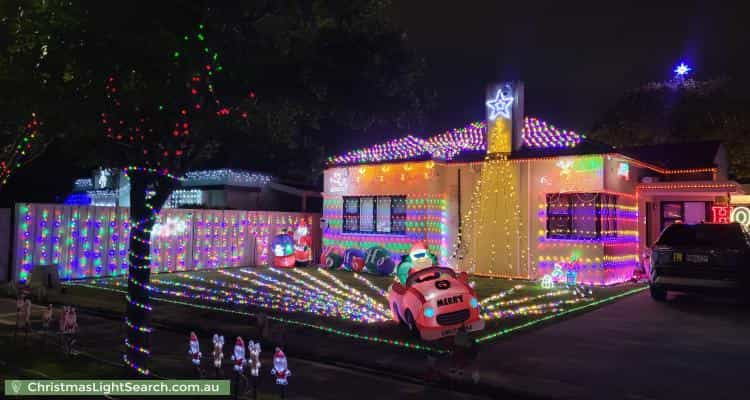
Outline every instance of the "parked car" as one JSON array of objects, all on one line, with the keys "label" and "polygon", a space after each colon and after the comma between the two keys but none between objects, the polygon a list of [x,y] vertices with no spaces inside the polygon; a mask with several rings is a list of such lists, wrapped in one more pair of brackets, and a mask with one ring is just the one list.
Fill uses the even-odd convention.
[{"label": "parked car", "polygon": [[394,320],[404,324],[415,334],[426,340],[435,340],[443,337],[455,335],[460,327],[464,327],[467,332],[480,330],[484,328],[485,322],[480,316],[480,310],[479,301],[474,290],[468,283],[468,277],[466,273],[457,274],[453,269],[433,266],[413,272],[408,277],[403,285],[399,282],[394,282],[389,291],[388,298]]},{"label": "parked car", "polygon": [[651,250],[649,278],[651,298],[658,301],[666,301],[667,291],[696,292],[714,292],[727,293],[747,290],[750,276],[750,237],[746,229],[738,223],[724,224],[713,224],[705,223],[692,225],[676,223],[665,228]]}]

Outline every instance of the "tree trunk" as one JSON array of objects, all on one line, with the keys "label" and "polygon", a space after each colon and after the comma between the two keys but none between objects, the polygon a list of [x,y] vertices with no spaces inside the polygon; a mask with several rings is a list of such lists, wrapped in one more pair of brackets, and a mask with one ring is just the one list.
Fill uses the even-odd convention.
[{"label": "tree trunk", "polygon": [[[124,361],[137,375],[149,375],[148,364],[150,356],[150,327],[151,305],[147,287],[150,283],[150,232],[155,222],[155,216],[158,212],[171,191],[171,185],[164,179],[144,173],[130,171],[129,175],[130,183],[130,213],[131,225],[129,241],[130,247],[126,318],[126,324],[127,340],[125,344],[126,350]],[[155,194],[147,199],[147,190],[154,190]]]}]

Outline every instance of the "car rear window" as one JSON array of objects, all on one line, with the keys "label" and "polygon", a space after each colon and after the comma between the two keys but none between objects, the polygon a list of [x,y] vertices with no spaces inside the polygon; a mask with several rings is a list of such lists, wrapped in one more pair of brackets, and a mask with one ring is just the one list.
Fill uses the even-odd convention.
[{"label": "car rear window", "polygon": [[720,248],[744,248],[748,246],[745,234],[742,229],[738,224],[704,224],[688,225],[679,223],[671,225],[665,229],[657,241],[656,245],[677,246],[702,246]]}]

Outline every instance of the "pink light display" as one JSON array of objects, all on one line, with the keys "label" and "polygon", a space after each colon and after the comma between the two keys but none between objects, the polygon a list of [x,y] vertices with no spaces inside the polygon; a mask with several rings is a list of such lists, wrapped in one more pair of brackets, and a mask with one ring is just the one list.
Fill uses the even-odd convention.
[{"label": "pink light display", "polygon": [[[129,246],[128,238],[131,227],[128,208],[78,206],[55,204],[17,204],[16,213],[18,220],[14,251],[14,278],[22,282],[27,280],[34,265],[57,264],[60,278],[64,280],[91,277],[121,276],[127,274]],[[152,272],[168,272],[268,264],[270,237],[280,229],[293,229],[303,220],[310,227],[320,214],[226,210],[205,210],[165,209],[157,218],[155,235],[152,229],[151,266]],[[310,230],[314,237],[313,243],[318,243],[319,230]]]},{"label": "pink light display", "polygon": [[[445,160],[452,160],[464,152],[486,152],[487,146],[487,128],[485,122],[474,122],[465,127],[449,131],[424,139],[411,135],[328,158],[328,165],[347,165],[411,160],[423,158],[429,158]],[[522,135],[525,147],[532,148],[572,148],[581,143],[585,136],[572,131],[562,130],[537,118],[525,117]]]}]

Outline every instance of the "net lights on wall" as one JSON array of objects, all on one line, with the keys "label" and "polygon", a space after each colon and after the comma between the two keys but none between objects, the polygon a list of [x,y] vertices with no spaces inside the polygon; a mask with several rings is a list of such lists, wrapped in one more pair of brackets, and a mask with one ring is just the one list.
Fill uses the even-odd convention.
[{"label": "net lights on wall", "polygon": [[323,240],[323,246],[340,246],[345,249],[350,248],[366,249],[376,246],[381,246],[393,253],[400,254],[407,254],[415,241],[425,241],[431,252],[437,255],[444,266],[447,261],[448,250],[447,235],[447,202],[444,195],[421,194],[406,197],[406,207],[405,234],[381,234],[375,235],[363,233],[344,233],[342,217],[343,213],[343,199],[324,199],[323,210],[323,216],[326,220],[328,225]]},{"label": "net lights on wall", "polygon": [[[81,207],[57,205],[19,204],[18,209],[17,239],[15,250],[16,267],[15,274],[22,283],[29,278],[33,265],[50,264],[58,265],[60,278],[65,279],[127,275],[128,267],[130,221],[128,208]],[[170,209],[162,211],[151,231],[151,252],[148,258],[152,272],[165,272],[247,265],[254,252],[256,265],[267,264],[269,255],[270,238],[280,230],[296,228],[303,219],[309,227],[314,220],[311,214],[215,210],[182,210]]]}]

